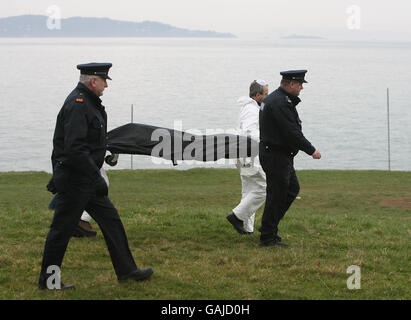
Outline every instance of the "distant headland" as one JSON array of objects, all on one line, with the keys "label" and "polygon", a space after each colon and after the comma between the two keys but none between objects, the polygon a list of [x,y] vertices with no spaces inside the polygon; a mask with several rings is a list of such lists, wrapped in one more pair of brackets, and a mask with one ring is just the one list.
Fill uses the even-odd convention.
[{"label": "distant headland", "polygon": [[41,15],[22,15],[12,17],[0,18],[0,37],[183,37],[206,38],[236,38],[235,34],[212,31],[191,30],[175,27],[170,25],[152,21],[135,22],[114,20],[107,18],[79,17],[74,17],[62,19],[56,25],[49,17]]}]

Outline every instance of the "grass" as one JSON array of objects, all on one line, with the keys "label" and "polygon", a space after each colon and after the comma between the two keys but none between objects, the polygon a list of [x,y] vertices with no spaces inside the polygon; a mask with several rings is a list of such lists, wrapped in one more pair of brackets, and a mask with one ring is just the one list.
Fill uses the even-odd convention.
[{"label": "grass", "polygon": [[[99,232],[95,239],[74,238],[70,241],[62,267],[62,278],[65,283],[76,283],[76,290],[68,292],[41,292],[36,289],[44,243],[53,213],[46,208],[52,196],[44,189],[50,175],[42,172],[0,173],[0,299],[410,299],[410,260],[409,256],[411,208],[406,206],[385,206],[380,202],[400,198],[411,198],[411,172],[355,171],[301,171],[297,173],[301,184],[300,200],[296,200],[280,224],[279,233],[291,246],[287,248],[262,248],[258,246],[259,232],[245,236],[238,235],[224,217],[238,204],[241,194],[240,178],[237,171],[228,169],[194,169],[186,171],[164,170],[109,171],[110,187],[110,198],[117,208],[125,226],[133,255],[139,267],[153,266],[155,273],[149,282],[118,284],[102,234],[95,222],[91,223]],[[347,290],[347,268],[351,265],[361,266],[361,290]],[[260,225],[262,208],[256,216],[256,228]]]}]

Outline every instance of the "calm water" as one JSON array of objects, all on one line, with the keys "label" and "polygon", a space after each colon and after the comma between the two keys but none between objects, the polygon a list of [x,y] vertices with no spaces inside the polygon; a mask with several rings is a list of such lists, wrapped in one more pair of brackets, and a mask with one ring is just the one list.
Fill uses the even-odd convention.
[{"label": "calm water", "polygon": [[[175,121],[181,122],[183,130],[196,129],[204,133],[206,129],[228,130],[236,128],[239,109],[235,103],[238,97],[248,94],[249,82],[260,77],[270,82],[270,91],[277,88],[280,80],[279,71],[305,68],[309,70],[306,78],[309,82],[301,94],[302,103],[298,107],[305,135],[323,153],[323,160],[317,161],[302,153],[296,158],[296,168],[304,169],[387,169],[387,133],[386,88],[390,87],[391,129],[391,166],[393,170],[411,170],[411,93],[409,89],[411,64],[411,45],[336,43],[319,41],[279,42],[257,42],[234,39],[0,39],[1,76],[0,81],[0,146],[0,171],[15,171],[32,170],[51,171],[50,159],[52,138],[56,116],[65,98],[77,83],[78,75],[77,64],[94,61],[114,63],[110,73],[113,80],[102,99],[109,117],[109,130],[129,122],[131,105],[134,104],[134,122],[168,127],[172,128]],[[149,157],[134,156],[133,168],[171,168],[171,164],[155,166]],[[130,155],[123,155],[117,168],[130,168]],[[183,165],[183,169],[193,166]]]}]

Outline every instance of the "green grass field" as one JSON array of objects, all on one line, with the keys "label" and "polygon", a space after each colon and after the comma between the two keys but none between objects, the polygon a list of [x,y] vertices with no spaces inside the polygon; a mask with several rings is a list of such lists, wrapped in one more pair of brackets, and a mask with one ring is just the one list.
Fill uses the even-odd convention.
[{"label": "green grass field", "polygon": [[[296,200],[280,224],[279,233],[290,246],[286,248],[275,247],[265,248],[258,247],[259,233],[244,236],[237,234],[224,218],[239,203],[241,192],[240,178],[237,171],[228,169],[193,169],[187,171],[163,170],[109,171],[110,197],[120,213],[128,235],[130,247],[139,267],[152,266],[155,272],[150,281],[118,284],[102,234],[94,221],[91,225],[99,231],[96,238],[71,238],[62,267],[62,278],[65,283],[75,283],[76,290],[67,292],[37,291],[37,283],[44,243],[53,214],[47,207],[52,196],[44,188],[51,175],[42,172],[0,173],[0,299],[411,299],[409,247],[411,228],[411,172],[355,171],[297,171],[301,186],[300,200]],[[347,290],[347,268],[351,265],[361,266],[361,290]],[[262,208],[256,216],[256,228],[260,225]]]}]

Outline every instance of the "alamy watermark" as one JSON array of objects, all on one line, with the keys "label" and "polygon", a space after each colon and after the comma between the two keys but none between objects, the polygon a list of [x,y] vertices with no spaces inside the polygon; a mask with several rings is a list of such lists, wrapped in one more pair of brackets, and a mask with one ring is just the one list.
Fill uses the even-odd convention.
[{"label": "alamy watermark", "polygon": [[46,10],[48,18],[46,23],[49,30],[61,30],[61,11],[60,7],[56,5],[51,5],[53,6],[49,6]]},{"label": "alamy watermark", "polygon": [[347,288],[350,290],[356,290],[361,289],[361,269],[359,266],[355,265],[352,265],[347,268],[347,274],[353,274],[347,278]]},{"label": "alamy watermark", "polygon": [[235,129],[206,129],[202,130],[196,129],[182,130],[182,121],[174,121],[173,130],[162,128],[155,129],[151,135],[151,141],[158,142],[153,148],[151,154],[151,159],[154,164],[166,164],[171,160],[164,156],[173,154],[176,160],[188,165],[193,165],[196,161],[205,162],[221,165],[227,164],[230,165],[235,164],[239,158],[245,158],[258,155],[258,142],[249,138]]},{"label": "alamy watermark", "polygon": [[346,13],[349,15],[346,22],[347,28],[350,30],[359,30],[361,27],[361,8],[357,5],[352,5],[348,7],[347,6]]},{"label": "alamy watermark", "polygon": [[52,265],[47,268],[47,269],[46,273],[51,275],[48,277],[46,285],[48,289],[53,290],[60,290],[61,288],[61,273],[60,268],[56,265]]}]

